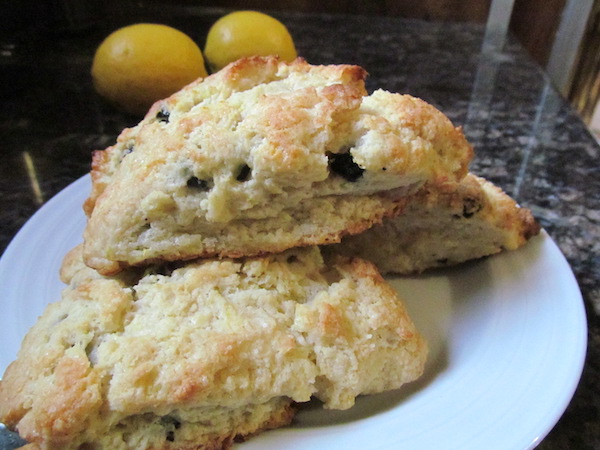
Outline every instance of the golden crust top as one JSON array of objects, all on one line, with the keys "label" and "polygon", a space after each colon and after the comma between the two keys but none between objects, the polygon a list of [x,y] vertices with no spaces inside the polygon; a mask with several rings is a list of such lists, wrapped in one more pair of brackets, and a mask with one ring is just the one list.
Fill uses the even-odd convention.
[{"label": "golden crust top", "polygon": [[[349,65],[313,66],[300,59],[290,63],[259,57],[239,61],[201,81],[193,83],[171,97],[154,105],[139,126],[123,131],[115,145],[94,155],[92,175],[93,190],[84,207],[90,216],[85,235],[85,262],[107,275],[128,266],[159,260],[185,259],[215,255],[232,257],[282,251],[293,246],[331,242],[346,234],[360,232],[396,210],[393,202],[426,182],[441,186],[454,184],[465,175],[473,152],[463,135],[438,109],[416,98],[379,90],[368,96],[364,86],[365,70]],[[352,204],[347,215],[333,214],[340,211],[339,197]],[[324,218],[317,228],[311,228],[307,220],[312,215]],[[253,242],[260,242],[261,249],[251,247]],[[266,230],[264,223],[272,224],[274,229]],[[276,230],[287,230],[278,236]]]},{"label": "golden crust top", "polygon": [[[223,417],[251,416],[267,408],[268,414],[255,424],[257,430],[267,425],[270,417],[291,401],[304,402],[316,395],[330,408],[349,408],[358,394],[393,389],[421,375],[427,351],[425,342],[415,329],[396,293],[387,285],[371,264],[357,259],[335,258],[326,263],[316,246],[262,258],[239,260],[204,260],[123,273],[118,277],[101,277],[81,263],[80,248],[66,257],[62,273],[71,284],[59,302],[51,304],[25,339],[17,360],[11,364],[0,384],[0,420],[21,433],[28,440],[60,448],[76,448],[79,444],[123,439],[126,431],[165,439],[165,427],[175,420],[181,425],[173,434],[195,433],[201,443],[209,432],[220,438],[238,433],[220,422]],[[215,423],[210,428],[200,423]],[[266,407],[275,402],[275,410]]]}]

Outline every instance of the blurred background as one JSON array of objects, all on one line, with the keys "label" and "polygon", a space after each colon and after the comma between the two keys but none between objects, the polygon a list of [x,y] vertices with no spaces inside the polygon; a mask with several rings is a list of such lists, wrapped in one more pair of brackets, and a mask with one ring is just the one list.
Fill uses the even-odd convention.
[{"label": "blurred background", "polygon": [[26,1],[1,0],[0,17],[3,28],[0,52],[4,54],[11,52],[10,36],[19,33],[35,32],[40,29],[54,30],[61,29],[75,33],[91,26],[103,16],[118,15],[126,16],[128,8],[138,7],[143,4],[161,6],[166,2],[177,5],[240,9],[256,9],[266,11],[287,11],[394,16],[434,21],[469,22],[486,24],[493,8],[504,9],[508,30],[519,40],[535,61],[549,73],[557,88],[577,110],[591,129],[600,135],[600,109],[597,105],[600,97],[600,0],[376,0],[365,2],[342,0],[142,0],[58,0]]}]

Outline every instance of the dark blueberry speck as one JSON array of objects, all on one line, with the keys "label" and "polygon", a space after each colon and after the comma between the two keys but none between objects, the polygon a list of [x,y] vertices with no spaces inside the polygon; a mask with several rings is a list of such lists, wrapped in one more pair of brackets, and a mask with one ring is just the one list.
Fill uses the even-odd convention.
[{"label": "dark blueberry speck", "polygon": [[156,119],[160,122],[168,123],[169,122],[170,112],[166,109],[164,107],[160,109],[156,116]]},{"label": "dark blueberry speck", "polygon": [[472,217],[475,214],[481,210],[482,206],[480,202],[475,199],[466,198],[464,201],[463,208],[463,217],[468,218]]},{"label": "dark blueberry speck", "polygon": [[348,151],[347,153],[329,154],[329,166],[333,172],[343,177],[350,182],[356,182],[363,174],[364,170],[354,162],[351,154]]},{"label": "dark blueberry speck", "polygon": [[119,161],[120,164],[122,161],[126,156],[134,151],[134,146],[132,145],[130,146],[124,150]]},{"label": "dark blueberry speck", "polygon": [[246,181],[248,180],[251,172],[251,168],[247,165],[246,164],[241,167],[241,168],[236,178],[236,180],[241,182]]},{"label": "dark blueberry speck", "polygon": [[161,424],[166,430],[166,440],[171,442],[175,441],[175,430],[179,429],[181,425],[180,421],[175,418],[171,416],[165,416],[160,419]]},{"label": "dark blueberry speck", "polygon": [[208,182],[205,180],[200,179],[195,176],[193,176],[187,180],[187,187],[200,190],[205,191],[209,189]]}]

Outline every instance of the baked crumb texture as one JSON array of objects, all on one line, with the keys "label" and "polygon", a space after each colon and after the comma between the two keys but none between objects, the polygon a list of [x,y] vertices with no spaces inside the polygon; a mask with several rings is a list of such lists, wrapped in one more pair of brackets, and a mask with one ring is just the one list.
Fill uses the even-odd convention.
[{"label": "baked crumb texture", "polygon": [[114,145],[93,155],[92,192],[84,207],[90,219],[84,235],[86,263],[108,276],[128,267],[153,262],[217,256],[224,257],[252,256],[283,251],[288,248],[339,242],[342,236],[356,234],[398,213],[403,198],[426,184],[449,190],[466,175],[473,151],[461,131],[441,112],[418,98],[378,90],[368,96],[364,83],[366,72],[360,67],[348,65],[313,66],[301,59],[289,63],[258,57],[241,60],[155,104],[137,126],[123,131]]},{"label": "baked crumb texture", "polygon": [[61,274],[68,286],[59,301],[50,305],[25,338],[16,361],[10,365],[0,383],[0,420],[39,449],[220,449],[262,430],[287,425],[294,415],[293,404],[320,398],[326,408],[341,409],[352,407],[357,396],[396,388],[421,376],[427,353],[426,343],[416,330],[398,296],[369,262],[356,258],[334,257],[323,258],[317,246],[289,250],[278,255],[241,259],[210,259],[150,266],[143,269],[129,269],[109,278],[82,264],[82,247],[75,248],[65,259]]},{"label": "baked crumb texture", "polygon": [[359,235],[346,237],[340,244],[327,249],[342,254],[366,257],[375,264],[383,274],[409,274],[422,272],[429,269],[454,265],[507,250],[516,250],[540,232],[540,226],[529,209],[521,207],[510,197],[499,188],[483,178],[470,174],[462,180],[457,190],[442,193],[437,188],[425,187],[410,198],[401,214],[389,219]]}]

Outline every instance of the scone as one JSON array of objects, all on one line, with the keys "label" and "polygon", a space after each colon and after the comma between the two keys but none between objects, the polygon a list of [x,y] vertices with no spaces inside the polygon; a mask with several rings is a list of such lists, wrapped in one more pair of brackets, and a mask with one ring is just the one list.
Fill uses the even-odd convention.
[{"label": "scone", "polygon": [[540,226],[529,209],[520,207],[514,200],[499,188],[485,179],[469,174],[454,192],[440,192],[434,188],[425,188],[411,198],[400,215],[368,230],[361,235],[350,236],[327,251],[366,258],[375,263],[382,273],[411,274],[438,267],[448,266],[494,254],[504,250],[513,250],[519,248],[540,231]]},{"label": "scone", "polygon": [[266,257],[243,259],[204,260],[150,267],[142,272],[131,269],[113,277],[102,277],[82,263],[79,247],[65,259],[62,275],[70,284],[59,302],[50,305],[24,340],[16,361],[10,365],[0,383],[0,420],[42,449],[225,449],[234,441],[265,429],[287,425],[293,417],[293,403],[309,401],[313,396],[323,401],[326,408],[344,409],[353,406],[356,396],[394,389],[421,376],[427,352],[426,343],[414,326],[397,294],[383,279],[372,264],[356,258],[335,257],[325,262],[318,247],[305,247]]},{"label": "scone", "polygon": [[155,104],[139,125],[123,131],[115,145],[94,154],[92,176],[94,188],[84,207],[90,218],[84,235],[86,264],[109,276],[126,267],[164,260],[180,260],[198,257],[237,257],[279,252],[292,247],[338,242],[342,235],[360,233],[398,210],[398,199],[427,183],[438,186],[452,185],[465,176],[473,151],[460,130],[436,108],[414,97],[379,90],[368,96],[364,86],[365,70],[351,65],[313,66],[300,59],[291,63],[257,57],[241,60]]}]

